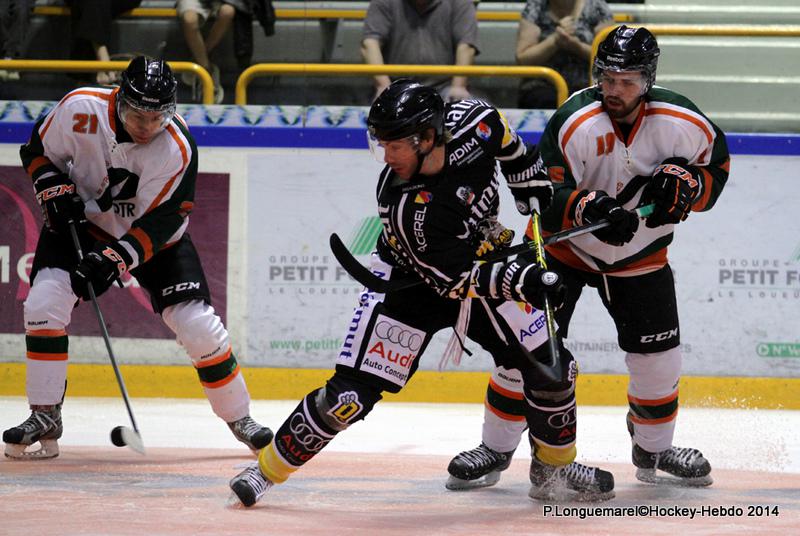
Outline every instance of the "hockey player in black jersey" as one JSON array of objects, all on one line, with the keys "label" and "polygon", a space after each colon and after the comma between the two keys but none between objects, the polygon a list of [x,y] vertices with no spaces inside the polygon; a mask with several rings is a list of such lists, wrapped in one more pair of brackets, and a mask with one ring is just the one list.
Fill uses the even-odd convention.
[{"label": "hockey player in black jersey", "polygon": [[308,394],[275,433],[275,439],[261,451],[258,461],[229,482],[237,500],[247,507],[253,505],[272,485],[281,483],[324,448],[340,432],[367,415],[385,392],[398,393],[413,375],[432,336],[441,329],[453,328],[454,332],[442,361],[459,361],[465,336],[484,347],[499,365],[521,370],[533,456],[530,470],[532,498],[599,500],[613,496],[613,476],[602,470],[581,466],[580,475],[567,475],[565,468],[575,460],[575,368],[571,354],[560,344],[561,360],[554,382],[532,362],[548,360],[547,333],[541,307],[544,294],[556,305],[564,292],[559,275],[531,262],[513,260],[481,262],[478,253],[508,244],[512,234],[497,221],[501,168],[522,212],[530,212],[532,203],[544,207],[550,202],[553,187],[538,166],[538,154],[534,147],[525,145],[497,110],[481,100],[459,101],[445,105],[434,89],[401,79],[385,90],[372,105],[368,119],[371,146],[386,164],[377,184],[378,211],[384,227],[370,269],[384,279],[418,277],[425,283],[384,295],[364,290],[349,324],[333,375],[324,386]]}]

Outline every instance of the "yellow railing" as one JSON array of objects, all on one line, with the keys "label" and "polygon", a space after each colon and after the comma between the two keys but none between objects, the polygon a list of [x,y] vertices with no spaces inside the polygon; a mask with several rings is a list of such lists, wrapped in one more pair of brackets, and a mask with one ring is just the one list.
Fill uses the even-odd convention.
[{"label": "yellow railing", "polygon": [[252,79],[259,76],[284,75],[326,76],[359,75],[428,76],[493,76],[546,78],[556,87],[558,105],[562,104],[568,96],[567,84],[562,76],[554,70],[546,67],[522,66],[482,66],[420,65],[379,65],[357,64],[316,64],[264,63],[252,65],[240,74],[236,84],[235,102],[238,106],[247,104],[247,88]]},{"label": "yellow railing", "polygon": [[[655,35],[666,35],[732,37],[800,37],[800,26],[796,25],[695,25],[661,24],[644,25],[638,24],[633,24],[629,26],[644,26]],[[599,45],[617,26],[609,26],[598,32],[593,41],[591,58],[589,63],[590,83],[592,82],[592,67]]]},{"label": "yellow railing", "polygon": [[[0,60],[0,70],[48,72],[86,72],[119,71],[125,70],[129,63],[128,61],[88,61],[66,60]],[[191,72],[200,78],[203,89],[203,104],[213,104],[213,94],[214,88],[212,79],[207,70],[195,63],[178,61],[168,63],[174,72]]]},{"label": "yellow railing", "polygon": [[[291,8],[275,8],[277,19],[331,19],[364,20],[366,13],[366,9],[313,9]],[[136,8],[126,13],[122,17],[153,18],[177,17],[177,11],[173,8]],[[519,21],[521,17],[521,10],[512,12],[506,11],[485,11],[479,10],[476,17],[480,21]],[[48,16],[64,16],[69,15],[70,11],[69,7],[63,6],[36,6],[32,12],[37,15]],[[614,14],[614,20],[618,22],[626,22],[632,20],[632,16],[627,14]]]},{"label": "yellow railing", "polygon": [[[173,8],[136,8],[123,14],[122,17],[176,17],[176,10]],[[70,8],[67,6],[35,6],[33,10],[33,15],[46,16],[68,16],[70,13]]]}]

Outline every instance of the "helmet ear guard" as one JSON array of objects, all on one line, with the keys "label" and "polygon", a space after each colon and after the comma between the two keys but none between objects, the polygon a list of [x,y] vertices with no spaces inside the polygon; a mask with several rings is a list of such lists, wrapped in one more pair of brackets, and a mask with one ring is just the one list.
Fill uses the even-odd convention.
[{"label": "helmet ear guard", "polygon": [[653,86],[656,78],[657,63],[660,52],[655,36],[644,27],[632,28],[622,25],[610,32],[600,44],[593,63],[592,75],[597,82],[604,71],[621,72],[629,72],[638,71],[643,74],[645,81],[643,94],[648,92]]}]

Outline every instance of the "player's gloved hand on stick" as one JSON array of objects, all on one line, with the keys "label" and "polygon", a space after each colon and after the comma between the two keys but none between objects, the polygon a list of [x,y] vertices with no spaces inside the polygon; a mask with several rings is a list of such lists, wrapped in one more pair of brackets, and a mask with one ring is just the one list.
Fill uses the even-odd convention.
[{"label": "player's gloved hand on stick", "polygon": [[73,292],[79,297],[86,301],[90,300],[87,284],[91,283],[96,296],[99,296],[107,290],[116,279],[126,272],[131,261],[130,257],[118,243],[98,243],[70,273],[70,281]]},{"label": "player's gloved hand on stick", "polygon": [[500,269],[496,280],[501,293],[505,299],[510,300],[526,302],[538,309],[544,309],[544,295],[548,297],[553,310],[560,308],[564,301],[566,294],[566,287],[560,274],[553,271],[544,269],[535,262],[526,263],[515,260],[506,264]]},{"label": "player's gloved hand on stick", "polygon": [[525,144],[525,154],[511,161],[500,161],[501,168],[511,192],[515,199],[515,204],[519,212],[524,215],[530,214],[532,209],[532,199],[538,200],[539,212],[543,211],[551,204],[553,195],[553,188],[538,150],[533,144]]},{"label": "player's gloved hand on stick", "polygon": [[621,246],[631,241],[640,224],[637,215],[633,212],[626,210],[616,199],[611,197],[605,191],[583,191],[579,196],[575,206],[574,220],[578,226],[594,223],[604,220],[609,220],[610,226],[597,230],[592,233],[600,240],[610,245]]},{"label": "player's gloved hand on stick", "polygon": [[675,157],[666,160],[656,168],[650,181],[643,191],[642,200],[647,203],[651,202],[655,204],[654,211],[646,220],[646,227],[653,228],[666,224],[677,224],[684,220],[688,217],[692,204],[697,197],[700,190],[699,170],[694,166],[688,165],[688,161],[684,158]]},{"label": "player's gloved hand on stick", "polygon": [[515,233],[512,229],[508,229],[495,219],[489,219],[479,223],[478,232],[473,239],[476,251],[474,255],[478,258],[482,258],[491,252],[511,246]]},{"label": "player's gloved hand on stick", "polygon": [[34,184],[36,198],[41,208],[44,222],[47,228],[56,233],[68,232],[68,223],[72,221],[78,223],[85,221],[84,209],[85,205],[77,193],[75,184],[64,174],[60,174],[38,179]]}]

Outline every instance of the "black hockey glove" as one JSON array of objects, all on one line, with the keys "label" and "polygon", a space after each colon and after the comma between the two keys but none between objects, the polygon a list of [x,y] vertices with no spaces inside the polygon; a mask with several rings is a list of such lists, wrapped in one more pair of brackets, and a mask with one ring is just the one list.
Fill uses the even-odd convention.
[{"label": "black hockey glove", "polygon": [[[551,307],[556,310],[562,306],[566,295],[566,289],[561,275],[556,272],[544,269],[534,262],[520,267],[520,276],[514,288],[510,284],[508,291],[510,296],[518,296],[513,298],[517,301],[523,301],[540,310],[544,309],[544,297],[547,296]],[[504,294],[506,290],[501,284]]]},{"label": "black hockey glove", "polygon": [[637,215],[633,212],[625,210],[619,202],[603,191],[583,191],[578,197],[574,211],[574,222],[579,226],[606,220],[610,222],[609,226],[592,232],[599,240],[614,246],[621,246],[631,241],[640,224]]},{"label": "black hockey glove", "polygon": [[538,309],[544,309],[544,295],[548,296],[551,306],[555,310],[563,304],[566,294],[566,289],[561,275],[556,272],[543,269],[538,263],[515,260],[507,263],[498,263],[486,264],[482,266],[477,279],[477,289],[488,289],[488,293],[478,292],[479,294],[511,301],[527,302]]},{"label": "black hockey glove", "polygon": [[697,167],[689,165],[686,158],[668,158],[656,168],[650,181],[644,190],[642,197],[643,203],[655,203],[654,212],[646,219],[646,227],[653,228],[667,224],[677,224],[687,219],[693,202],[697,197],[700,190],[700,173]]},{"label": "black hockey glove", "polygon": [[501,169],[506,179],[508,185],[515,199],[516,207],[521,214],[526,215],[531,214],[532,204],[531,199],[538,199],[539,211],[543,211],[550,205],[553,195],[553,188],[537,147],[531,144],[526,144],[524,154],[513,160],[500,162]]},{"label": "black hockey glove", "polygon": [[70,274],[70,281],[73,292],[79,297],[86,301],[90,300],[87,284],[91,283],[96,296],[99,296],[107,290],[115,280],[127,271],[127,267],[132,261],[127,253],[119,244],[115,243],[99,243],[84,258]]},{"label": "black hockey glove", "polygon": [[34,186],[37,201],[40,206],[46,227],[51,231],[59,233],[68,231],[68,222],[73,221],[77,224],[85,221],[84,204],[77,193],[75,184],[64,174],[41,178],[35,181]]}]

